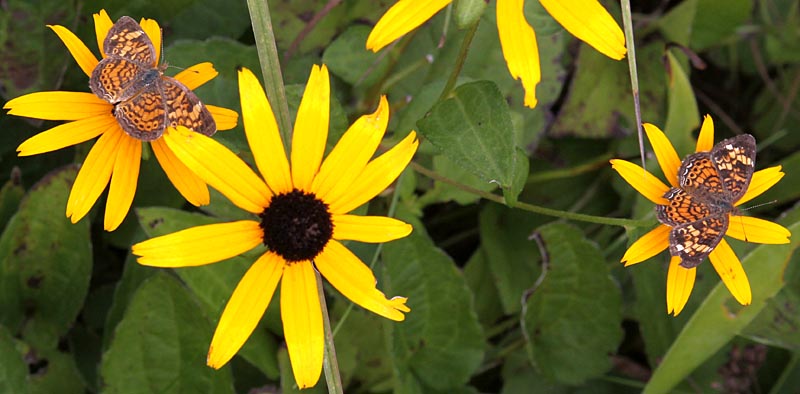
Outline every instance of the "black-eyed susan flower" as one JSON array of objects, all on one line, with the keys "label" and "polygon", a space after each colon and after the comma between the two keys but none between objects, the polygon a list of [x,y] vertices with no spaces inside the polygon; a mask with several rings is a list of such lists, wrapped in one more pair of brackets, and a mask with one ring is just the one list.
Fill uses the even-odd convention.
[{"label": "black-eyed susan flower", "polygon": [[[114,113],[115,105],[89,92],[52,91],[28,94],[11,100],[4,107],[9,114],[48,120],[62,120],[70,122],[52,128],[26,140],[16,149],[21,157],[53,151],[84,142],[99,136],[82,165],[67,200],[66,214],[74,224],[87,214],[106,187],[110,183],[103,226],[108,232],[116,229],[128,213],[135,193],[140,166],[143,141],[124,132]],[[176,158],[161,138],[149,141],[156,158],[177,190],[193,205],[209,204],[209,194],[206,184]],[[79,38],[63,26],[49,26],[64,43],[83,71],[91,77],[99,61]],[[218,74],[210,63],[200,63],[183,71],[174,77],[189,89],[194,89],[211,80]],[[213,117],[219,130],[231,129],[236,126],[238,115],[233,110],[207,105],[206,107]],[[103,49],[103,43],[113,24],[105,10],[101,10],[94,18],[97,41],[103,58],[107,57]],[[156,64],[161,46],[161,31],[156,21],[143,18],[141,28],[152,41]]]},{"label": "black-eyed susan flower", "polygon": [[[534,108],[537,102],[535,89],[541,78],[538,47],[534,30],[527,22],[523,13],[524,0],[497,0],[496,9],[497,25],[502,51],[512,78],[521,80],[525,93],[524,103],[527,107]],[[597,0],[538,0],[548,13],[570,33],[612,59],[621,60],[626,54],[625,39],[622,31],[614,19]],[[439,11],[452,2],[452,0],[398,0],[381,18],[370,33],[366,43],[366,48],[376,52],[397,39],[424,23]]]},{"label": "black-eyed susan flower", "polygon": [[[697,141],[696,152],[712,152],[703,154],[696,153],[681,161],[674,148],[662,131],[652,124],[645,124],[644,127],[659,164],[671,187],[637,165],[624,160],[611,160],[612,167],[635,189],[657,205],[656,212],[662,224],[640,238],[631,245],[620,261],[628,266],[642,262],[669,248],[671,256],[667,277],[667,312],[677,316],[685,306],[694,285],[697,265],[707,256],[726,286],[737,301],[743,305],[750,305],[752,296],[749,281],[740,261],[722,235],[753,243],[772,244],[789,243],[790,230],[772,222],[742,215],[734,208],[762,194],[784,176],[780,165],[753,172],[755,153],[755,141],[748,135],[736,137],[714,146],[714,131],[712,118],[706,115]],[[739,177],[735,170],[737,159],[743,167],[750,167],[745,176]],[[719,174],[707,159],[718,159],[723,173]],[[703,181],[706,173],[710,175],[705,186],[697,187],[695,183]],[[703,199],[713,200],[710,205],[697,200],[698,195]],[[694,190],[694,196],[686,190]],[[734,190],[742,185],[743,190]]]},{"label": "black-eyed susan flower", "polygon": [[376,279],[371,270],[339,241],[346,240],[379,243],[404,237],[412,231],[411,225],[389,217],[348,215],[350,211],[364,204],[391,184],[409,163],[419,144],[414,131],[394,147],[371,161],[389,121],[389,108],[384,96],[374,114],[362,116],[353,123],[323,162],[328,131],[330,90],[327,67],[313,68],[297,113],[290,158],[286,156],[275,118],[261,85],[251,71],[243,68],[239,73],[240,96],[246,136],[262,179],[233,153],[212,139],[179,127],[177,133],[164,134],[167,145],[205,181],[242,209],[256,215],[257,219],[195,227],[135,244],[132,249],[140,264],[161,267],[186,267],[212,263],[238,255],[262,244],[269,248],[246,272],[226,305],[210,345],[207,362],[212,368],[220,368],[236,354],[255,328],[280,281],[281,285],[281,314],[288,351],[296,380],[301,388],[314,386],[319,379],[323,358],[323,326],[315,276],[315,268],[343,295],[368,310],[395,321],[402,321],[408,309],[405,297],[386,298],[376,287]]}]

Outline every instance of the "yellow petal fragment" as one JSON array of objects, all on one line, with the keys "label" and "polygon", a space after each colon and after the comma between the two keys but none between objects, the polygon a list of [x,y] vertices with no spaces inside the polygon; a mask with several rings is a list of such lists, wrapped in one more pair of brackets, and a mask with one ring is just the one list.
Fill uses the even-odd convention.
[{"label": "yellow petal fragment", "polygon": [[316,196],[324,201],[334,201],[349,193],[349,189],[356,178],[364,169],[367,163],[374,153],[384,134],[389,120],[389,107],[385,96],[381,96],[379,106],[373,114],[364,115],[357,119],[345,133],[322,164],[318,173],[312,184],[312,190]]},{"label": "yellow petal fragment", "polygon": [[758,218],[746,216],[736,216],[730,215],[730,221],[726,235],[747,242],[766,244],[785,244],[790,242],[789,238],[792,234],[788,229],[776,223]]},{"label": "yellow petal fragment", "polygon": [[138,261],[142,265],[158,267],[181,267],[198,266],[213,263],[237,256],[254,248],[263,242],[263,232],[257,221],[244,220],[233,222],[197,226],[141,242],[132,246],[132,254],[139,256]]},{"label": "yellow petal fragment", "polygon": [[377,243],[386,242],[404,237],[410,234],[413,229],[411,225],[396,219],[382,216],[363,216],[340,214],[331,215],[334,226],[333,238],[339,240],[353,240],[362,242]]},{"label": "yellow petal fragment", "polygon": [[713,251],[709,254],[709,258],[713,266],[728,289],[737,301],[743,305],[749,305],[752,300],[751,288],[746,274],[741,263],[725,239],[722,239]]},{"label": "yellow petal fragment", "polygon": [[376,52],[419,26],[428,20],[435,14],[453,1],[451,0],[429,0],[425,1],[413,0],[399,0],[382,16],[370,33],[365,44],[367,49]]},{"label": "yellow petal fragment", "polygon": [[696,152],[700,152],[711,151],[714,145],[714,125],[713,120],[711,116],[707,114],[704,118],[699,135],[697,141],[696,148]]},{"label": "yellow petal fragment", "polygon": [[57,25],[46,25],[58,35],[80,67],[87,76],[91,76],[92,72],[97,65],[99,61],[76,35],[63,26]]},{"label": "yellow petal fragment", "polygon": [[775,166],[757,171],[752,176],[748,189],[742,197],[734,203],[735,206],[739,206],[757,197],[773,186],[782,179],[785,174],[782,171],[782,166]]},{"label": "yellow petal fragment", "polygon": [[511,75],[515,79],[520,79],[525,92],[524,105],[532,109],[537,105],[536,88],[541,79],[538,47],[534,30],[526,21],[523,11],[523,0],[497,0],[496,15],[498,31],[502,52]]},{"label": "yellow petal fragment", "polygon": [[301,389],[312,387],[318,382],[321,373],[324,349],[323,326],[315,273],[312,265],[308,260],[286,265],[281,285],[281,313],[285,338],[295,380]]},{"label": "yellow petal fragment", "polygon": [[376,280],[371,270],[356,256],[339,242],[331,240],[320,255],[315,258],[315,263],[321,274],[340,292],[356,304],[379,315],[395,321],[404,321],[404,312],[409,312],[410,308],[405,305],[407,298],[403,297],[395,297],[389,299],[380,291],[376,287]]},{"label": "yellow petal fragment", "polygon": [[66,209],[66,216],[70,218],[72,223],[76,223],[87,214],[109,182],[116,160],[121,139],[128,136],[118,127],[113,127],[103,133],[91,149],[80,169],[74,183],[69,196]]},{"label": "yellow petal fragment", "polygon": [[664,133],[657,126],[647,123],[643,125],[663,173],[670,184],[674,187],[678,187],[678,178],[677,174],[681,161],[673,146]]},{"label": "yellow petal fragment", "polygon": [[63,124],[40,133],[26,140],[16,148],[19,156],[28,156],[57,150],[87,141],[100,135],[111,128],[119,128],[117,121],[113,116],[97,116]]},{"label": "yellow petal fragment", "polygon": [[107,231],[113,231],[121,224],[130,209],[136,190],[141,161],[142,145],[142,141],[126,135],[121,138],[109,188],[109,191],[104,219],[104,229]]},{"label": "yellow petal fragment", "polygon": [[95,30],[98,47],[101,53],[101,57],[105,58],[106,56],[104,49],[104,41],[110,30],[113,25],[113,22],[105,10],[101,9],[98,13],[93,14],[93,17],[95,25]]},{"label": "yellow petal fragment", "polygon": [[232,129],[237,126],[239,116],[237,112],[226,108],[210,105],[206,105],[207,110],[208,109],[215,121],[218,131],[228,130]]},{"label": "yellow petal fragment", "polygon": [[206,205],[210,203],[210,195],[207,185],[184,164],[179,160],[169,148],[163,138],[151,141],[151,146],[156,158],[171,182],[186,200],[196,206]]},{"label": "yellow petal fragment", "polygon": [[683,310],[688,300],[694,285],[696,277],[697,268],[685,268],[680,266],[681,258],[673,256],[670,260],[667,278],[667,313],[676,316]]},{"label": "yellow petal fragment", "polygon": [[212,339],[207,358],[207,365],[215,369],[221,368],[237,353],[255,329],[268,306],[281,277],[285,263],[282,258],[271,252],[267,252],[258,259],[248,270],[236,287],[223,312]]},{"label": "yellow petal fragment", "polygon": [[293,189],[293,185],[288,161],[275,117],[262,87],[256,76],[248,68],[242,68],[238,73],[240,97],[244,127],[248,143],[252,151],[257,167],[271,190],[276,194],[289,192]]},{"label": "yellow petal fragment", "polygon": [[664,225],[660,225],[655,228],[640,238],[631,245],[625,253],[621,260],[626,267],[633,265],[646,260],[665,250],[669,245],[669,235],[672,227]]},{"label": "yellow petal fragment", "polygon": [[153,64],[154,68],[159,63],[161,48],[162,50],[162,38],[160,26],[158,24],[155,20],[142,18],[140,21],[140,25],[151,41],[155,50],[155,61]]},{"label": "yellow petal fragment", "polygon": [[541,4],[548,12],[556,20],[570,33],[612,59],[619,60],[625,56],[626,52],[624,35],[622,29],[604,7],[596,0],[540,0]]},{"label": "yellow petal fragment", "polygon": [[419,144],[415,131],[412,130],[407,137],[391,149],[375,159],[369,162],[362,172],[344,195],[328,202],[330,211],[334,213],[344,213],[349,212],[365,203],[387,188],[404,170],[413,157]]},{"label": "yellow petal fragment", "polygon": [[205,182],[219,191],[237,206],[251,213],[258,214],[269,204],[272,194],[261,179],[237,156],[223,145],[206,136],[192,131],[182,126],[175,128],[168,128],[162,137],[171,151],[188,167]]},{"label": "yellow petal fragment", "polygon": [[191,90],[193,90],[201,86],[207,82],[215,78],[219,74],[214,67],[212,63],[208,62],[203,62],[190,67],[178,73],[174,78],[182,83]]},{"label": "yellow petal fragment", "polygon": [[77,120],[100,116],[110,116],[113,120],[112,112],[113,106],[91,93],[58,91],[47,91],[27,94],[8,101],[3,108],[9,110],[7,114],[47,120]]},{"label": "yellow petal fragment", "polygon": [[657,178],[639,166],[627,161],[619,159],[610,160],[613,169],[617,171],[624,180],[645,197],[656,204],[665,205],[669,203],[663,196],[670,188]]},{"label": "yellow petal fragment", "polygon": [[294,187],[301,190],[310,190],[314,177],[319,169],[325,149],[329,126],[330,100],[330,87],[327,67],[323,63],[321,70],[317,65],[313,66],[305,91],[298,109],[293,133],[291,159],[291,170]]}]

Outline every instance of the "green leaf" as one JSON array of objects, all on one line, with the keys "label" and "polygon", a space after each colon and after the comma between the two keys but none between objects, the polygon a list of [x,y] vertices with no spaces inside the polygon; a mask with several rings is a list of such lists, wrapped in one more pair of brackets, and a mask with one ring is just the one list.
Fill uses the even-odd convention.
[{"label": "green leaf", "polygon": [[[782,245],[761,245],[757,247],[742,260],[752,289],[752,304],[748,306],[739,306],[721,281],[706,298],[701,306],[693,315],[671,347],[654,373],[646,388],[644,393],[657,393],[668,392],[687,377],[694,369],[737,335],[767,306],[767,300],[774,296],[784,286],[783,273],[787,263],[800,242],[797,237],[793,237],[790,244]],[[787,228],[795,235],[800,230],[800,221]]]},{"label": "green leaf", "polygon": [[[478,190],[488,192],[495,189],[498,185],[483,181],[472,173],[466,170],[444,155],[437,155],[433,157],[433,169],[438,174],[448,179]],[[436,202],[442,202],[453,201],[463,205],[468,205],[476,202],[481,198],[478,195],[461,189],[451,184],[440,181],[434,180],[432,189],[428,190],[424,195],[420,197],[420,204],[427,205]]]},{"label": "green leaf", "polygon": [[336,302],[332,315],[332,324],[337,330],[335,335],[336,353],[344,387],[348,387],[354,382],[358,382],[358,386],[369,392],[383,392],[392,390],[392,365],[388,347],[386,341],[386,329],[385,318],[359,308],[351,310],[345,322],[340,325],[335,321],[340,319],[344,311],[351,303]]},{"label": "green leaf", "polygon": [[64,207],[76,172],[76,167],[68,167],[52,173],[33,186],[20,205],[19,210],[7,226],[0,239],[0,307],[3,311],[0,322],[14,331],[18,329],[25,340],[37,348],[55,348],[59,338],[65,334],[81,309],[87,293],[92,269],[92,253],[89,235],[89,221],[85,219],[73,225],[64,215]]},{"label": "green leaf", "polygon": [[680,62],[673,55],[671,51],[667,51],[670,69],[668,95],[668,114],[663,130],[681,157],[695,151],[695,140],[691,133],[700,126],[700,117],[693,89],[688,76]]},{"label": "green leaf", "polygon": [[17,171],[16,175],[12,175],[11,179],[5,183],[0,191],[0,227],[1,232],[9,222],[14,213],[18,210],[19,204],[25,193],[24,188],[20,185],[19,172]]},{"label": "green leaf", "polygon": [[17,394],[25,394],[29,393],[29,385],[27,380],[28,374],[28,367],[25,362],[22,355],[16,348],[15,340],[5,327],[0,324],[0,393]]},{"label": "green leaf", "polygon": [[29,381],[30,393],[35,394],[70,393],[78,394],[85,393],[87,389],[72,355],[63,352],[54,348],[35,353],[35,358],[28,361],[33,365],[39,367],[30,373]]},{"label": "green leaf", "polygon": [[102,361],[101,371],[105,384],[104,393],[128,393],[135,387],[137,392],[156,393],[234,393],[232,380],[229,368],[217,371],[205,365],[206,356],[211,338],[212,328],[204,314],[198,313],[199,306],[189,296],[179,282],[168,275],[159,273],[146,280],[134,295],[123,319],[117,327],[114,338]]},{"label": "green leaf", "polygon": [[475,309],[481,323],[485,326],[489,326],[503,315],[503,311],[497,286],[493,280],[487,280],[491,275],[491,268],[485,252],[482,247],[479,247],[466,263],[463,270],[466,281],[474,296]]},{"label": "green leaf", "polygon": [[365,49],[366,40],[371,30],[370,26],[356,25],[349,28],[332,42],[326,49],[322,57],[322,62],[327,65],[332,73],[352,85],[360,85],[369,86],[378,81],[389,67],[389,58]]},{"label": "green leaf", "polygon": [[526,184],[529,173],[529,163],[528,158],[524,150],[517,148],[515,153],[517,165],[516,164],[514,178],[511,187],[503,189],[504,200],[508,206],[512,206],[517,203],[519,194],[521,193]]},{"label": "green leaf", "polygon": [[114,293],[111,306],[106,316],[103,337],[102,349],[107,349],[113,336],[114,331],[117,325],[122,319],[131,299],[137,290],[144,281],[159,271],[157,268],[143,266],[136,263],[136,257],[129,253],[124,264],[122,277],[117,283]]},{"label": "green leaf", "polygon": [[594,377],[599,377],[611,367],[610,354],[614,353],[622,337],[621,292],[615,281],[611,278],[602,253],[595,244],[589,242],[577,228],[563,223],[551,223],[536,230],[548,259],[540,281],[527,301],[522,316],[529,354],[534,364],[543,375],[564,383],[577,384]]},{"label": "green leaf", "polygon": [[734,35],[751,17],[754,4],[752,0],[741,0],[733,2],[726,0],[698,0],[696,12],[700,17],[694,19],[691,30],[691,48],[697,52],[712,46],[725,44],[725,40]]},{"label": "green leaf", "polygon": [[657,25],[667,41],[674,42],[688,48],[692,32],[692,26],[696,17],[698,0],[687,0],[675,6],[665,15],[659,19]]},{"label": "green leaf", "polygon": [[449,158],[486,182],[498,183],[503,189],[511,187],[515,177],[516,158],[515,153],[515,134],[506,102],[495,85],[487,80],[462,85],[456,89],[451,97],[433,107],[429,116],[418,122],[419,131]]},{"label": "green leaf", "polygon": [[409,297],[407,304],[411,310],[402,323],[387,322],[391,329],[393,346],[392,351],[395,367],[403,377],[412,374],[420,383],[437,390],[446,390],[464,385],[479,366],[484,354],[485,345],[481,328],[473,307],[472,296],[461,273],[457,270],[449,257],[434,246],[428,238],[415,232],[405,238],[384,245],[385,268],[383,277],[384,281],[389,281],[386,292],[387,296],[401,295]]},{"label": "green leaf", "polygon": [[460,0],[455,3],[455,10],[454,15],[457,26],[461,29],[465,29],[471,26],[479,20],[487,6],[487,2],[483,0]]}]

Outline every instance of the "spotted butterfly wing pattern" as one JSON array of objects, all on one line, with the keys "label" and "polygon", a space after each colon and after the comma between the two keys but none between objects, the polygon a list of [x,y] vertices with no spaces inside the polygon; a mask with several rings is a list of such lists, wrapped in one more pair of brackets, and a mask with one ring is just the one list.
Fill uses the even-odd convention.
[{"label": "spotted butterfly wing pattern", "polygon": [[106,55],[94,69],[90,78],[90,89],[99,97],[113,104],[130,99],[143,87],[142,78],[156,66],[156,54],[152,42],[137,22],[127,16],[122,16],[110,29],[104,41],[103,47]]},{"label": "spotted butterfly wing pattern", "polygon": [[729,215],[735,211],[734,203],[742,197],[748,188],[754,169],[756,147],[754,138],[750,135],[743,135],[721,141],[709,152],[700,152],[687,156],[683,161],[678,172],[678,182],[680,187],[671,189],[663,196],[669,201],[669,205],[657,205],[656,210],[658,221],[674,228],[670,232],[669,246],[670,254],[681,258],[681,265],[690,268],[697,266],[711,253],[721,240],[729,225]]},{"label": "spotted butterfly wing pattern", "polygon": [[162,91],[167,108],[171,109],[167,113],[167,127],[173,127],[180,125],[184,126],[207,136],[212,136],[216,131],[216,125],[214,120],[210,113],[195,94],[189,89],[174,78],[163,76],[161,82],[163,85]]}]

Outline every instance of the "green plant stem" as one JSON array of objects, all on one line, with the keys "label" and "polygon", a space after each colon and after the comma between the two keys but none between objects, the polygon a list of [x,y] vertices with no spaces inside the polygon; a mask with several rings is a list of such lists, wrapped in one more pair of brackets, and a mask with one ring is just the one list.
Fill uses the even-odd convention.
[{"label": "green plant stem", "polygon": [[334,337],[331,328],[329,315],[324,294],[323,284],[319,272],[315,270],[315,274],[317,285],[319,300],[321,308],[323,320],[325,344],[324,349],[323,367],[326,379],[329,394],[343,394],[343,390],[334,343]]},{"label": "green plant stem", "polygon": [[636,61],[635,44],[633,32],[633,27],[631,13],[630,0],[621,0],[622,11],[622,15],[626,45],[628,50],[627,54],[632,90],[632,94],[634,102],[634,108],[639,145],[642,168],[646,168],[643,137],[643,133],[639,92],[638,75]]},{"label": "green plant stem", "polygon": [[469,51],[469,48],[477,30],[480,19],[478,19],[470,28],[466,33],[461,45],[457,59],[445,86],[442,91],[438,100],[440,102],[447,98],[455,86]]},{"label": "green plant stem", "polygon": [[285,149],[290,149],[292,130],[282,76],[281,68],[268,5],[266,0],[247,0],[257,50],[267,96],[272,109],[275,114]]},{"label": "green plant stem", "polygon": [[527,179],[526,184],[537,183],[557,179],[567,178],[579,175],[588,172],[593,171],[604,166],[608,165],[609,160],[614,157],[610,154],[604,154],[583,164],[574,167],[563,169],[547,171],[540,171],[530,174]]},{"label": "green plant stem", "polygon": [[599,224],[620,226],[627,227],[640,227],[651,224],[649,220],[637,220],[605,217],[581,214],[553,209],[522,202],[518,202],[510,205],[505,203],[505,199],[501,196],[475,189],[457,182],[445,177],[412,161],[409,166],[421,174],[435,180],[449,184],[462,190],[490,201],[527,211],[554,217]]}]

